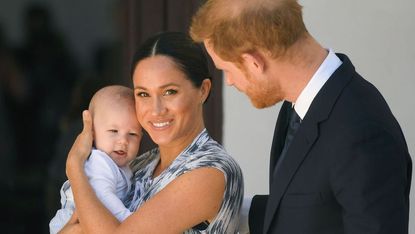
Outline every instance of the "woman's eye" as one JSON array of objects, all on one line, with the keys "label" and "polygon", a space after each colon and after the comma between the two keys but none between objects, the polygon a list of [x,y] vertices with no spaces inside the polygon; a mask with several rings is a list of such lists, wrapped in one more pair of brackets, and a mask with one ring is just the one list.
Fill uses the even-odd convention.
[{"label": "woman's eye", "polygon": [[136,95],[140,97],[149,97],[148,93],[144,92],[138,92]]},{"label": "woman's eye", "polygon": [[177,93],[177,90],[170,89],[165,91],[165,95],[173,95]]}]

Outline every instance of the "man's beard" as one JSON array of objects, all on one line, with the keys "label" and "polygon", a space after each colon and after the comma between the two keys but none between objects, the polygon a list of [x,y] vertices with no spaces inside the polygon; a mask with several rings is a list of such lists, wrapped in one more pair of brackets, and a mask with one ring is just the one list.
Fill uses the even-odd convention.
[{"label": "man's beard", "polygon": [[247,89],[247,94],[252,104],[255,108],[261,109],[265,108],[270,107],[281,101],[282,99],[278,97],[277,92],[275,92],[272,88],[266,87],[260,87],[259,85],[255,84],[253,88],[252,86]]}]

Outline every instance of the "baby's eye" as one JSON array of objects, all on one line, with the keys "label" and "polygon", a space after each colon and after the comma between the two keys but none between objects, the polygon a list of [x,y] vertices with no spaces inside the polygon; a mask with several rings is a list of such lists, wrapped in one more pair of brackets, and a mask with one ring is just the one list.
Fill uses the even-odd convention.
[{"label": "baby's eye", "polygon": [[149,94],[145,92],[137,92],[137,94],[135,94],[139,97],[149,97]]},{"label": "baby's eye", "polygon": [[107,130],[112,133],[117,133],[119,131],[115,129],[109,129],[111,130]]},{"label": "baby's eye", "polygon": [[177,90],[171,89],[167,89],[169,90],[166,90],[164,95],[166,96],[171,95],[173,95],[177,93]]},{"label": "baby's eye", "polygon": [[136,139],[140,140],[142,136],[143,135],[139,132],[132,132],[128,134],[130,135],[129,136],[135,139]]}]

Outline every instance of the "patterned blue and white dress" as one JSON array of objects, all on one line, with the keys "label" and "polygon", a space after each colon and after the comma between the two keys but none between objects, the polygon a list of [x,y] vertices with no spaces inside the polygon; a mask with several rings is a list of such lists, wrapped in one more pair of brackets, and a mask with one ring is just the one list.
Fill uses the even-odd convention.
[{"label": "patterned blue and white dress", "polygon": [[180,153],[170,166],[154,179],[152,177],[153,172],[157,165],[160,159],[159,149],[155,148],[138,157],[132,162],[131,167],[134,173],[133,178],[133,187],[125,202],[126,206],[132,211],[137,210],[143,203],[151,198],[180,175],[198,168],[207,167],[215,168],[223,172],[226,180],[226,186],[221,206],[218,214],[205,230],[190,229],[184,232],[189,234],[198,233],[216,233],[220,234],[229,233],[236,233],[238,228],[239,214],[242,203],[243,195],[243,179],[241,169],[234,159],[226,153],[222,146],[212,139],[208,134],[205,128],[194,140],[191,144]]}]

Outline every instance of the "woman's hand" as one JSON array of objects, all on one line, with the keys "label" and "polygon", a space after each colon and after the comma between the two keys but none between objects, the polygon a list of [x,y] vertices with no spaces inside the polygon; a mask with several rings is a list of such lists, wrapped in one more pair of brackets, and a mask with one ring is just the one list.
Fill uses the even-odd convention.
[{"label": "woman's hand", "polygon": [[86,109],[83,113],[83,129],[81,133],[77,137],[69,152],[66,164],[66,172],[69,178],[72,171],[82,168],[91,151],[92,147],[93,140],[92,119],[90,112]]}]

